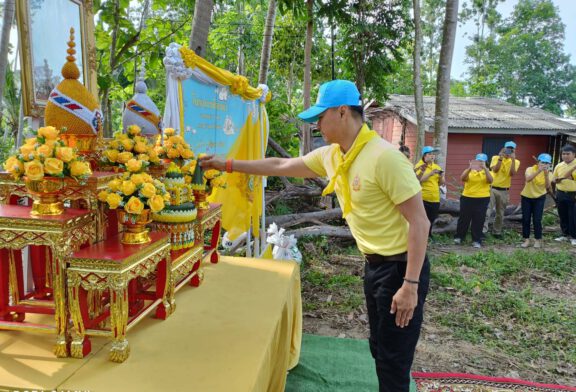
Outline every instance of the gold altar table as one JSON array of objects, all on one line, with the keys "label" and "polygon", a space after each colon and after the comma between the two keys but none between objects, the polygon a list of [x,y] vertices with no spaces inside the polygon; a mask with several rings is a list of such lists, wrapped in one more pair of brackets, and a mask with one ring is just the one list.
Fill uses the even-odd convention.
[{"label": "gold altar table", "polygon": [[[84,201],[87,209],[91,210],[96,212],[96,237],[95,242],[100,241],[106,238],[107,210],[103,203],[98,203],[98,193],[106,189],[108,182],[122,175],[122,173],[106,172],[94,172],[87,180],[86,185],[80,185],[76,180],[69,178],[64,179],[66,185],[62,191],[60,196],[60,200],[73,202]],[[23,197],[31,197],[26,187],[23,180],[15,180],[12,175],[4,171],[0,171],[0,204],[10,204],[10,199],[12,196]],[[111,227],[107,234],[112,235],[118,232],[116,227]],[[113,224],[117,224],[114,219]]]},{"label": "gold altar table", "polygon": [[107,356],[110,343],[102,338],[94,338],[93,353],[83,360],[68,358],[54,358],[48,350],[50,342],[38,335],[23,336],[14,332],[0,333],[0,389],[89,390],[95,392],[189,391],[212,392],[280,392],[284,390],[287,371],[296,365],[299,359],[301,335],[301,306],[299,269],[297,263],[281,261],[222,257],[218,265],[208,263],[204,268],[206,279],[198,289],[182,290],[178,296],[178,310],[162,323],[148,317],[144,319],[129,332],[133,352],[124,364],[109,362]]},{"label": "gold altar table", "polygon": [[[53,352],[59,357],[64,357],[68,355],[67,342],[67,314],[65,289],[66,269],[66,259],[71,253],[82,245],[93,240],[96,234],[95,230],[94,213],[86,210],[66,209],[63,214],[55,216],[30,216],[31,207],[8,205],[0,205],[0,320],[0,329],[47,333],[56,333],[56,344]],[[32,304],[19,305],[17,296],[22,291],[16,275],[17,267],[14,258],[10,256],[15,250],[19,250],[29,245],[44,245],[50,248],[53,256],[52,269],[53,310],[46,312],[46,308]],[[54,313],[55,325],[24,322],[20,316],[12,322],[8,316],[12,312],[25,314],[30,313]]]},{"label": "gold altar table", "polygon": [[[91,344],[88,335],[112,337],[109,359],[115,362],[123,362],[129,357],[130,347],[126,338],[128,330],[152,311],[156,309],[156,317],[164,319],[173,312],[174,302],[171,275],[170,241],[167,233],[150,233],[151,242],[146,244],[126,245],[121,243],[120,236],[112,237],[76,252],[68,259],[67,284],[70,315],[74,323],[73,338],[71,344],[71,357],[82,358],[91,352]],[[90,320],[87,297],[88,293],[108,291],[110,305],[94,320]],[[145,278],[154,274],[154,290],[150,292],[137,292],[129,293],[129,284],[137,278]],[[129,318],[129,302],[148,300],[153,302]],[[96,328],[109,317],[110,321],[109,328]]]}]

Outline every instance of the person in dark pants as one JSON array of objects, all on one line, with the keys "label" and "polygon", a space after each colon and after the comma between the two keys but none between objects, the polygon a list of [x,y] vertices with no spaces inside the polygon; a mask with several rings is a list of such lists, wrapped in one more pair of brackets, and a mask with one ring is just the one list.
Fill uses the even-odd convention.
[{"label": "person in dark pants", "polygon": [[562,235],[554,240],[560,242],[569,240],[573,246],[576,246],[576,148],[571,145],[567,145],[562,148],[562,161],[555,167],[552,180],[556,187],[556,200]]},{"label": "person in dark pants", "polygon": [[370,344],[376,367],[380,392],[409,392],[411,366],[420,331],[423,310],[429,282],[429,264],[426,258],[429,223],[423,205],[420,186],[409,160],[394,146],[381,138],[364,123],[360,95],[353,82],[336,80],[321,85],[317,104],[298,115],[306,122],[317,122],[317,126],[328,145],[317,149],[300,158],[269,158],[253,161],[227,160],[217,157],[205,157],[200,160],[201,167],[267,176],[274,175],[298,177],[328,177],[330,181],[322,194],[335,192],[346,220],[361,252],[365,255],[366,263],[365,287],[370,329]]},{"label": "person in dark pants", "polygon": [[549,172],[550,165],[552,162],[552,158],[549,154],[543,153],[538,156],[538,164],[532,166],[526,169],[525,176],[526,182],[521,194],[522,222],[522,232],[524,241],[521,245],[522,249],[530,246],[530,226],[532,220],[534,228],[534,248],[542,248],[542,218],[547,191],[551,190],[551,176]]},{"label": "person in dark pants", "polygon": [[430,223],[429,239],[432,235],[432,227],[439,214],[440,202],[440,186],[444,184],[445,181],[442,168],[435,163],[437,149],[431,146],[425,146],[422,151],[422,158],[415,166],[415,171],[416,175],[419,180],[422,187],[422,196],[425,210]]},{"label": "person in dark pants", "polygon": [[459,245],[465,238],[470,226],[472,235],[473,247],[477,248],[481,248],[482,238],[482,231],[490,198],[490,188],[493,178],[486,164],[487,158],[486,154],[481,153],[476,155],[476,159],[470,162],[470,166],[461,174],[461,179],[464,184],[464,189],[460,199],[460,210],[454,242]]}]

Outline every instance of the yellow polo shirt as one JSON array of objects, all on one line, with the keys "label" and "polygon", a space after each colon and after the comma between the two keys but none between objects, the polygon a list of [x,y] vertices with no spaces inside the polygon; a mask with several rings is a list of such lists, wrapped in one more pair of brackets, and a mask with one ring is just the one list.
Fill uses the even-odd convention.
[{"label": "yellow polo shirt", "polygon": [[[440,193],[439,184],[441,176],[440,174],[434,174],[425,181],[420,183],[422,188],[422,196],[423,200],[428,202],[435,203],[440,203]],[[419,177],[424,169],[422,176],[427,175],[434,170],[442,170],[440,166],[434,163],[432,165],[428,165],[424,168],[417,169],[415,174]],[[414,167],[419,167],[425,163],[421,160]]]},{"label": "yellow polo shirt", "polygon": [[[504,158],[501,164],[499,171],[497,172],[492,171],[493,181],[492,186],[502,188],[510,188],[511,184],[510,170],[512,163],[512,158]],[[497,155],[492,157],[490,165],[491,170],[498,162],[499,156]],[[520,161],[516,159],[515,164],[516,171],[518,171],[520,165]]]},{"label": "yellow polo shirt", "polygon": [[[568,192],[576,192],[576,174],[576,170],[573,174],[572,179],[566,179],[556,184],[556,189],[561,191]],[[556,179],[565,176],[576,164],[576,159],[569,164],[567,164],[563,161],[558,164],[555,168],[553,174],[553,178]]]},{"label": "yellow polo shirt", "polygon": [[[528,198],[539,198],[547,193],[546,186],[546,180],[544,172],[540,172],[537,176],[532,179],[532,181],[526,183],[522,191],[521,190],[521,195]],[[535,165],[526,169],[525,176],[527,177],[538,171],[538,165]],[[548,175],[549,181],[551,181],[551,175],[549,172]]]},{"label": "yellow polo shirt", "polygon": [[468,176],[468,180],[464,184],[464,189],[462,195],[467,197],[474,198],[481,198],[490,197],[490,191],[491,187],[486,178],[486,174],[484,170],[479,171],[471,170]]},{"label": "yellow polo shirt", "polygon": [[[346,220],[361,252],[367,254],[394,255],[407,251],[408,223],[396,206],[406,201],[420,192],[421,187],[409,160],[391,144],[380,138],[373,138],[365,145],[349,168],[348,175],[351,197],[352,211],[346,216]],[[320,176],[330,178],[334,175],[337,165],[337,154],[342,154],[340,147],[335,144],[314,150],[302,158],[306,166]],[[335,191],[341,206],[344,204],[337,186]]]}]

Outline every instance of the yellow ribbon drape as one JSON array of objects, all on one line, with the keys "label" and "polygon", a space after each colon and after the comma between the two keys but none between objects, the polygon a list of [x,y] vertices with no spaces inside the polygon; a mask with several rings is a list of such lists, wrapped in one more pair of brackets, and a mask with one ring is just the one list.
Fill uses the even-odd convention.
[{"label": "yellow ribbon drape", "polygon": [[[197,67],[215,81],[223,85],[230,86],[233,94],[239,95],[248,100],[254,100],[260,98],[262,94],[262,89],[250,86],[247,78],[241,75],[236,75],[226,70],[217,67],[196,54],[194,51],[186,47],[182,46],[179,50],[186,66],[192,69]],[[270,92],[266,98],[266,102],[270,101],[271,95]]]},{"label": "yellow ribbon drape", "polygon": [[364,124],[361,129],[349,151],[346,154],[342,155],[339,144],[332,147],[337,150],[333,152],[337,161],[337,168],[329,183],[323,191],[322,196],[332,193],[337,185],[344,203],[342,207],[343,213],[343,217],[345,218],[352,208],[350,188],[349,189],[348,171],[357,156],[364,146],[373,138],[378,137],[377,133]]}]

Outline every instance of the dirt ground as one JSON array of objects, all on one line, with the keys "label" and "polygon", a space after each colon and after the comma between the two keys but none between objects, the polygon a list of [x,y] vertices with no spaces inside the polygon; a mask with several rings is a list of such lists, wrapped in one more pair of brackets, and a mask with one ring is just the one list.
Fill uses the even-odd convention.
[{"label": "dirt ground", "polygon": [[[501,377],[519,378],[536,382],[570,385],[576,385],[576,364],[558,364],[544,363],[542,359],[535,359],[530,363],[518,363],[513,356],[456,338],[447,328],[430,322],[434,315],[446,311],[433,301],[427,301],[426,318],[417,350],[413,371],[467,373]],[[367,316],[363,298],[357,307],[343,311],[325,306],[325,302],[337,302],[337,294],[332,290],[326,290],[320,285],[307,284],[304,278],[303,282],[304,328],[305,333],[344,338],[367,338],[369,333]],[[358,277],[362,276],[363,263],[359,256],[345,256],[339,255],[323,265],[324,272],[330,274],[350,274]],[[569,300],[574,300],[574,285],[566,286],[554,285],[553,281],[534,282],[533,292],[554,291],[554,295],[564,297]],[[429,254],[472,252],[478,251],[470,247],[447,245],[430,245]],[[484,246],[483,252],[491,249],[508,253],[516,250],[515,246],[505,245]],[[545,246],[552,252],[558,250],[559,245],[549,240]],[[353,287],[357,295],[362,296],[361,284]],[[466,309],[450,309],[451,312],[466,312]],[[576,258],[576,249],[567,248]],[[320,302],[322,306],[309,306]],[[557,369],[554,373],[545,369]]]}]

